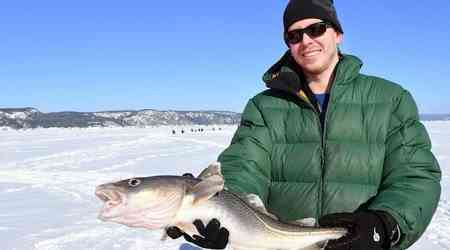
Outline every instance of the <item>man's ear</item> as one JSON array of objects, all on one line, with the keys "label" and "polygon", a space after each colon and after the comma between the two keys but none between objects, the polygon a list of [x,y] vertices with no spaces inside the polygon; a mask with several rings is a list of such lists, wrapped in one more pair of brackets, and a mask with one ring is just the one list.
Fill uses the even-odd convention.
[{"label": "man's ear", "polygon": [[344,36],[343,34],[339,32],[335,32],[336,34],[336,41],[337,45],[341,44],[343,42]]}]

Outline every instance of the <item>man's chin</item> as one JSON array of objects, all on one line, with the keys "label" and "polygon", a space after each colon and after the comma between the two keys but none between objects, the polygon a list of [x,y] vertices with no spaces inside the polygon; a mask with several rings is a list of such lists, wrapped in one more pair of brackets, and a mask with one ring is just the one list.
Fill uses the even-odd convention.
[{"label": "man's chin", "polygon": [[317,63],[313,64],[307,64],[303,66],[301,66],[304,73],[309,74],[319,74],[323,72],[324,71],[323,66]]}]

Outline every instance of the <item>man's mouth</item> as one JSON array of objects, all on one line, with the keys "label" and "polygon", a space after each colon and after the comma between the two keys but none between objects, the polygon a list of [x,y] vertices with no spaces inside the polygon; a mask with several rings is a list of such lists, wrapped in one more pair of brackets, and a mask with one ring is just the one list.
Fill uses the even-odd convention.
[{"label": "man's mouth", "polygon": [[313,49],[315,50],[311,50],[303,52],[302,55],[304,57],[311,57],[315,56],[321,52],[321,50],[319,49]]}]

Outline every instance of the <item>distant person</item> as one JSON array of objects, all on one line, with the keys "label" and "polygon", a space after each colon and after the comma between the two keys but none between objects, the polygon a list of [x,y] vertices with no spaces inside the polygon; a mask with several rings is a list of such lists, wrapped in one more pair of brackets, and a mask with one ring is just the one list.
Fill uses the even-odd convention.
[{"label": "distant person", "polygon": [[[410,93],[399,85],[381,78],[360,73],[362,61],[355,56],[342,53],[339,48],[344,33],[331,0],[291,0],[284,11],[284,41],[289,49],[263,76],[268,89],[250,99],[242,115],[242,119],[229,147],[219,156],[226,186],[229,190],[240,193],[254,193],[260,197],[269,211],[285,222],[311,217],[318,219],[321,226],[349,228],[348,234],[340,239],[329,241],[325,249],[341,250],[405,249],[413,244],[423,234],[437,207],[441,190],[441,171],[437,161],[431,152],[431,143],[425,128],[419,120],[417,107]],[[222,249],[227,245],[228,232],[216,219],[206,225],[202,235],[193,239],[176,228],[169,228],[170,236],[174,238],[184,235],[187,240],[205,248]],[[384,37],[381,30],[373,30],[374,39],[390,39]]]}]

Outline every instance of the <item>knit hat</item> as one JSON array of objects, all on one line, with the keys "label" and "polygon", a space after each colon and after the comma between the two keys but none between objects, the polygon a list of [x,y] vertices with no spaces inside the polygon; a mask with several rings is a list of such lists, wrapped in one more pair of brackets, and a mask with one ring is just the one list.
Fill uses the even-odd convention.
[{"label": "knit hat", "polygon": [[337,16],[336,11],[333,4],[333,0],[290,0],[285,10],[283,18],[284,26],[285,33],[291,25],[296,22],[303,19],[310,18],[317,18],[331,23],[335,29],[337,31],[343,34],[343,30],[338,20]]}]

